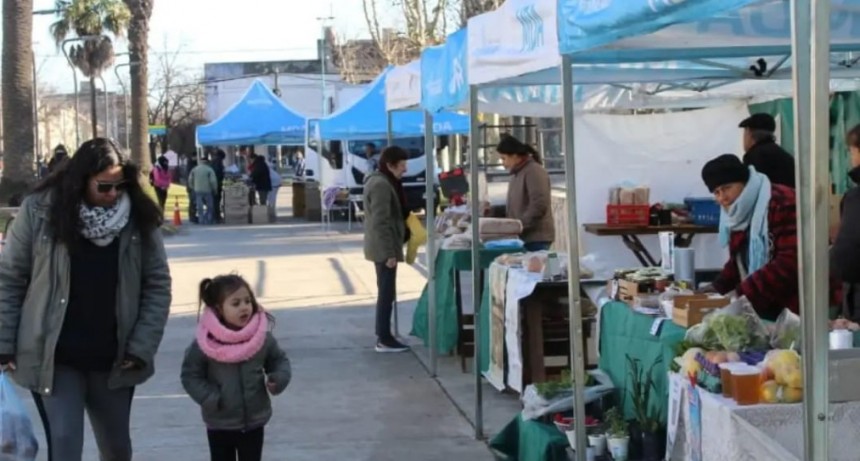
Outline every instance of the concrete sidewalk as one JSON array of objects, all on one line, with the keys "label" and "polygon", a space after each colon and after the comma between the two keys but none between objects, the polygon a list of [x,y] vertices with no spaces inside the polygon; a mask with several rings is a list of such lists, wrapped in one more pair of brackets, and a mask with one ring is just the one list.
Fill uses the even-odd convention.
[{"label": "concrete sidewalk", "polygon": [[[275,334],[292,360],[294,379],[284,394],[274,399],[274,417],[266,429],[265,460],[416,460],[486,460],[493,459],[484,442],[474,441],[472,427],[412,353],[383,355],[373,352],[375,275],[371,265],[362,259],[360,231],[323,233],[318,224],[291,222],[269,226],[203,227],[190,226],[180,235],[166,239],[174,283],[172,313],[157,360],[155,377],[137,390],[133,409],[132,432],[136,461],[208,460],[208,445],[198,407],[185,395],[178,378],[184,350],[193,339],[196,321],[198,283],[202,278],[237,271],[247,278],[263,303],[276,317]],[[426,280],[420,270],[403,265],[398,275],[398,293],[402,302],[416,299]],[[84,460],[98,460],[93,438],[88,428]],[[38,435],[43,437],[36,411],[27,397]],[[407,334],[412,315],[401,319],[400,334]],[[41,439],[40,460],[47,459],[46,446]],[[289,194],[283,192],[278,203],[289,204]]]}]

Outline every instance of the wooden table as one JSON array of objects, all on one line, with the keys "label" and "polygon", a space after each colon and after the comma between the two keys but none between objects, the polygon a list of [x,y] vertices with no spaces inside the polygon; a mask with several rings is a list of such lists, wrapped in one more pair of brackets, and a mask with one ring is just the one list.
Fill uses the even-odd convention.
[{"label": "wooden table", "polygon": [[654,258],[638,237],[642,235],[656,235],[662,232],[675,232],[675,247],[680,248],[688,248],[696,234],[715,234],[719,231],[717,226],[702,226],[690,224],[683,224],[667,226],[626,226],[610,225],[603,223],[583,224],[585,232],[601,237],[612,236],[621,237],[625,244],[643,265],[652,267],[660,265],[659,261]]},{"label": "wooden table", "polygon": [[[570,341],[568,281],[558,281],[556,282],[544,282],[537,284],[533,293],[520,301],[522,328],[523,388],[528,384],[546,382],[548,375],[558,376],[563,369],[570,369]],[[583,311],[582,326],[583,336],[579,338],[586,363],[588,365],[588,340],[591,336],[597,308],[592,304],[584,290],[581,290]],[[568,359],[568,363],[551,366],[546,363],[546,357],[563,357]]]}]

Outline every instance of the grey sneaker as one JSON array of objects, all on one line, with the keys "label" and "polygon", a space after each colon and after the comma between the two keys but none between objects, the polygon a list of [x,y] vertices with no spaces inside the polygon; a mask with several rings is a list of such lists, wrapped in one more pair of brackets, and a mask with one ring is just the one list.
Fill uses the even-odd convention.
[{"label": "grey sneaker", "polygon": [[396,353],[409,351],[410,348],[393,338],[389,339],[382,339],[378,340],[374,350],[379,353]]}]

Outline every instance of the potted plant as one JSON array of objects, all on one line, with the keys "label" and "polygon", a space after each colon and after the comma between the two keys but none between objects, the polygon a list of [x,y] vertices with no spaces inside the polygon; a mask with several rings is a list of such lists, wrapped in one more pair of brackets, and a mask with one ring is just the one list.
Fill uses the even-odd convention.
[{"label": "potted plant", "polygon": [[663,459],[665,455],[665,438],[662,434],[662,423],[658,415],[652,406],[651,397],[656,390],[653,374],[655,367],[662,363],[662,357],[658,357],[648,368],[644,367],[639,359],[634,359],[627,355],[629,383],[628,391],[630,395],[633,411],[635,417],[637,436],[641,434],[642,448],[642,460],[647,461],[658,461]]},{"label": "potted plant", "polygon": [[627,425],[618,407],[613,407],[606,412],[605,417],[608,428],[607,437],[608,435],[608,445],[609,451],[615,461],[626,461],[628,456],[629,440]]}]

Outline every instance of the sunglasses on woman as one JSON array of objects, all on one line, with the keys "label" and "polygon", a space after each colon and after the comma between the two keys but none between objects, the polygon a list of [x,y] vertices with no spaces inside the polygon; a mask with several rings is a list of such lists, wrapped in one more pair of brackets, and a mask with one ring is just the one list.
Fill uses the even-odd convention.
[{"label": "sunglasses on woman", "polygon": [[108,182],[96,181],[97,187],[97,192],[104,194],[111,192],[112,190],[116,190],[117,192],[121,192],[125,191],[128,187],[127,181],[123,180],[118,182]]}]

